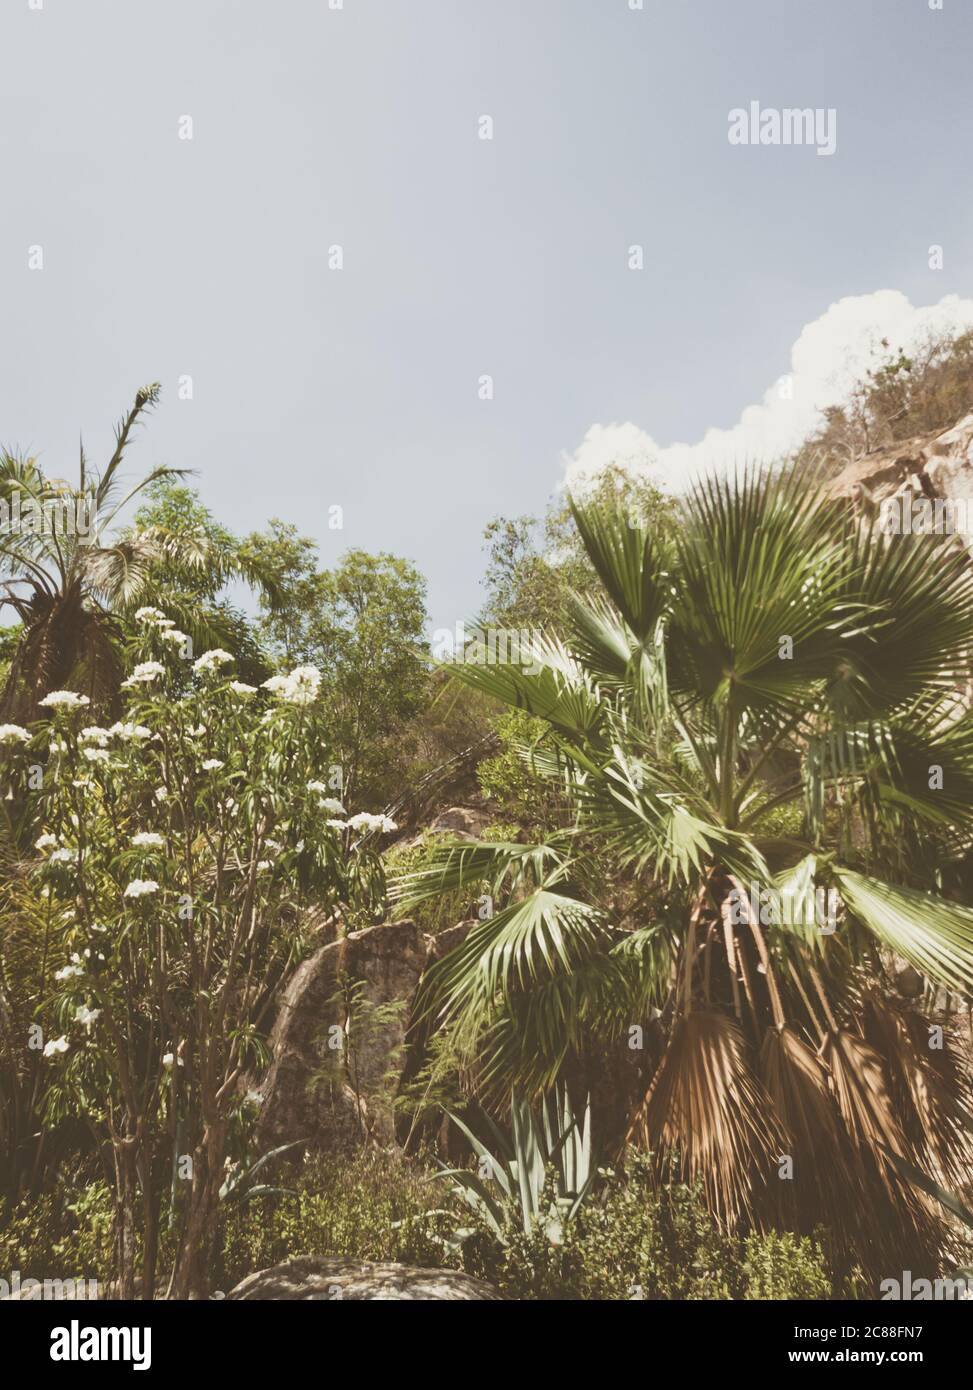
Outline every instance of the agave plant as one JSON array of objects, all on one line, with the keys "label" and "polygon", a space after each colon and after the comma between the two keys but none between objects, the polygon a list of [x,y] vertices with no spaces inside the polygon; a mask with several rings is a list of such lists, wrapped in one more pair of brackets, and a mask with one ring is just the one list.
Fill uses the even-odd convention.
[{"label": "agave plant", "polygon": [[[518,663],[471,661],[455,666],[457,678],[540,721],[544,734],[521,753],[537,775],[557,779],[571,811],[562,828],[540,843],[443,844],[430,865],[394,886],[402,906],[482,881],[500,908],[429,972],[424,1007],[453,1036],[480,1089],[541,1091],[599,1049],[623,1050],[643,1037],[646,1083],[627,1117],[628,1136],[678,1168],[726,1225],[830,1226],[836,1247],[871,1271],[934,1259],[944,1236],[939,1208],[903,1179],[884,1150],[956,1180],[970,1159],[965,1072],[924,1018],[891,1000],[884,981],[893,952],[948,992],[973,992],[973,911],[961,904],[973,823],[973,717],[960,698],[973,646],[973,576],[963,548],[931,536],[887,537],[802,476],[749,472],[702,482],[681,502],[673,531],[655,535],[617,503],[576,502],[573,516],[601,590],[575,601],[566,631],[536,638]],[[821,917],[804,909],[815,893],[830,893],[836,910]]]},{"label": "agave plant", "polygon": [[[574,1114],[567,1088],[559,1085],[554,1095],[545,1098],[539,1107],[539,1116],[522,1097],[510,1096],[510,1129],[508,1134],[488,1115],[483,1116],[491,1138],[482,1141],[462,1119],[448,1111],[449,1117],[468,1139],[478,1160],[478,1170],[443,1167],[439,1176],[450,1180],[455,1193],[470,1206],[499,1240],[504,1241],[515,1222],[526,1235],[540,1225],[552,1241],[559,1244],[565,1224],[573,1219],[588,1195],[597,1170],[592,1155],[590,1103],[580,1123]],[[552,1204],[547,1197],[547,1183],[552,1171],[557,1191]],[[459,1239],[470,1232],[458,1232]]]}]

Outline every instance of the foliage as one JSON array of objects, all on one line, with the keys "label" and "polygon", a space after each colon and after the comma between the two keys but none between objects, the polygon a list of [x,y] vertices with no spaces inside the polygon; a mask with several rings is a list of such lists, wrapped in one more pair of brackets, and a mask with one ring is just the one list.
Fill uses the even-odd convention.
[{"label": "foliage", "polygon": [[[432,934],[455,925],[473,915],[476,909],[476,885],[468,885],[434,899],[416,904],[413,916],[421,932]],[[391,846],[385,854],[386,872],[390,875],[404,875],[420,871],[429,864],[433,847],[440,836],[426,833],[415,843],[400,842]]]},{"label": "foliage", "polygon": [[581,1119],[575,1117],[567,1088],[560,1086],[540,1104],[538,1115],[517,1095],[510,1096],[510,1132],[503,1131],[487,1114],[483,1118],[490,1137],[482,1141],[455,1113],[448,1116],[468,1139],[479,1163],[476,1171],[442,1166],[442,1178],[451,1180],[452,1191],[462,1199],[499,1240],[504,1241],[516,1228],[529,1235],[537,1224],[554,1244],[562,1240],[566,1226],[576,1217],[594,1181],[596,1160],[592,1156],[590,1103]]},{"label": "foliage", "polygon": [[[249,682],[260,682],[272,673],[251,620],[227,598],[227,585],[240,580],[252,587],[269,606],[282,601],[275,574],[221,523],[201,501],[198,491],[169,476],[151,484],[145,491],[145,500],[135,514],[131,535],[168,535],[178,540],[178,545],[166,549],[150,563],[146,587],[155,606],[161,607],[190,638],[186,655],[218,647],[232,652],[240,678]],[[130,634],[137,601],[122,610]]]},{"label": "foliage", "polygon": [[[483,533],[489,551],[484,584],[488,592],[481,621],[520,630],[559,629],[568,618],[573,594],[591,593],[597,586],[597,576],[581,541],[568,498],[564,495],[550,507],[542,520],[526,516],[512,519],[499,517],[490,522]],[[629,476],[620,468],[608,468],[587,486],[592,500],[621,506],[662,537],[672,529],[675,517],[675,503],[646,478]]]},{"label": "foliage", "polygon": [[528,1230],[513,1230],[505,1241],[499,1241],[487,1223],[464,1246],[464,1264],[468,1271],[495,1284],[507,1297],[521,1299],[614,1300],[698,1300],[787,1298],[818,1299],[831,1297],[833,1286],[823,1249],[811,1238],[773,1233],[741,1239],[727,1235],[712,1218],[698,1192],[684,1184],[658,1185],[655,1170],[645,1157],[631,1157],[621,1169],[606,1176],[601,1195],[587,1202],[555,1243],[538,1221]]},{"label": "foliage", "polygon": [[21,1278],[54,1278],[96,1280],[101,1287],[106,1286],[114,1276],[114,1203],[111,1188],[101,1179],[75,1186],[59,1186],[16,1204],[0,1204],[0,1267],[6,1280],[14,1269],[20,1272]]},{"label": "foliage", "polygon": [[[973,992],[973,912],[935,891],[949,865],[966,852],[973,819],[973,718],[955,699],[973,643],[973,576],[962,553],[934,537],[885,538],[866,529],[797,474],[702,482],[679,506],[677,532],[661,540],[615,501],[576,503],[573,516],[601,590],[574,602],[563,633],[535,640],[528,663],[458,663],[456,678],[547,724],[547,742],[533,766],[571,794],[572,823],[532,843],[445,845],[427,868],[395,883],[400,908],[485,878],[499,909],[428,973],[424,1003],[430,1017],[451,1030],[482,1092],[514,1086],[539,1093],[602,1044],[620,1050],[634,1025],[659,1043],[647,1051],[648,1083],[628,1119],[629,1131],[664,1162],[677,1152],[682,1174],[729,1230],[783,1224],[808,1234],[822,1221],[877,1267],[929,1264],[944,1237],[940,1215],[899,1178],[879,1144],[958,1177],[969,1158],[968,1082],[949,1048],[932,1048],[924,1019],[896,1008],[883,991],[883,952],[899,951],[946,988]],[[814,888],[833,891],[840,905],[840,929],[815,916]],[[782,806],[801,807],[800,823],[767,836],[768,815]],[[781,1154],[794,1160],[793,1182],[777,1174]],[[931,763],[945,769],[945,792],[928,776]]]},{"label": "foliage", "polygon": [[[48,1126],[76,1117],[115,1150],[118,1259],[123,1288],[132,1288],[137,1255],[136,1206],[140,1211],[143,1268],[151,1285],[156,1249],[160,1179],[172,1172],[176,1296],[205,1288],[207,1255],[226,1161],[245,1161],[259,1099],[246,1091],[247,1076],[264,1063],[271,1005],[281,980],[309,947],[313,904],[320,918],[340,910],[380,911],[385,885],[377,843],[385,821],[367,815],[348,822],[320,779],[329,757],[326,721],[318,700],[320,673],[303,666],[260,691],[228,677],[231,655],[215,650],[190,663],[182,658],[181,636],[159,610],[145,608],[125,718],[109,728],[91,725],[85,698],[64,691],[47,698],[53,717],[31,742],[50,751],[41,786],[30,798],[36,815],[39,857],[25,867],[23,915],[44,946],[29,997],[36,1025],[21,1040],[21,1056],[35,1066],[41,1045]],[[14,783],[36,756],[22,730],[3,752]]]},{"label": "foliage", "polygon": [[399,784],[404,755],[411,749],[405,732],[425,701],[428,679],[422,643],[425,623],[425,582],[415,568],[403,559],[385,553],[375,556],[351,549],[333,570],[318,570],[317,547],[293,527],[274,520],[268,532],[249,537],[245,551],[259,571],[273,577],[276,600],[261,599],[261,631],[272,653],[282,662],[310,662],[324,672],[321,699],[328,716],[331,740],[343,769],[345,794],[376,810],[387,803]]},{"label": "foliage", "polygon": [[54,688],[81,688],[96,703],[113,699],[123,670],[117,644],[121,635],[114,614],[133,610],[153,587],[160,566],[199,570],[220,564],[220,553],[206,539],[158,524],[117,536],[112,532],[127,505],[155,482],[172,481],[184,471],[158,465],[131,487],[123,486],[120,469],[135,428],[160,397],[157,383],[139,389],[132,408],[117,427],[115,450],[100,475],[90,468],[82,445],[77,487],[47,477],[33,458],[22,458],[5,451],[0,458],[0,498],[9,510],[19,505],[22,517],[49,514],[52,524],[5,527],[0,544],[0,576],[5,576],[4,601],[13,608],[24,627],[10,666],[2,699],[4,718],[27,721],[36,717],[42,696]]},{"label": "foliage", "polygon": [[907,353],[884,338],[872,348],[873,363],[845,401],[824,410],[824,425],[798,452],[798,464],[823,461],[832,472],[872,451],[919,434],[947,429],[973,408],[973,330],[958,336],[946,333],[930,336]]},{"label": "foliage", "polygon": [[214,1281],[225,1293],[246,1275],[297,1254],[347,1256],[370,1261],[394,1261],[431,1268],[444,1265],[443,1218],[427,1215],[438,1198],[423,1167],[386,1152],[365,1148],[350,1156],[310,1155],[294,1181],[294,1196],[255,1198],[244,1207],[222,1213]]},{"label": "foliage", "polygon": [[477,770],[479,784],[498,817],[536,834],[552,831],[565,822],[565,811],[571,806],[548,779],[538,776],[534,768],[534,751],[541,743],[547,728],[543,722],[521,710],[508,710],[495,721],[500,748],[496,755],[481,760]]}]

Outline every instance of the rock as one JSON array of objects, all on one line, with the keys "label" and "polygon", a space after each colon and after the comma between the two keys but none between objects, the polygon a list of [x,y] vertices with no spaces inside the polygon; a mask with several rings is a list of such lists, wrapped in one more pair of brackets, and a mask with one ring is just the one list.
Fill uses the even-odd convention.
[{"label": "rock", "polygon": [[[459,1159],[465,1150],[463,1143],[457,1143],[455,1127],[435,1106],[420,1118],[407,1109],[400,1110],[396,1124],[397,1138],[412,1152],[424,1144],[436,1147],[447,1160]],[[400,1080],[400,1090],[414,1082],[427,1058],[427,1046],[433,1026],[429,1018],[421,1016],[413,1001]],[[470,918],[425,938],[427,946],[427,969],[464,942],[472,929],[480,924],[478,918]]]},{"label": "rock", "polygon": [[503,1301],[493,1287],[462,1272],[444,1269],[425,1269],[392,1263],[368,1263],[341,1257],[300,1256],[248,1276],[227,1295],[227,1300],[344,1301],[351,1300],[454,1301]]},{"label": "rock", "polygon": [[909,962],[903,962],[896,971],[895,978],[895,988],[899,994],[908,999],[917,999],[922,995],[924,987],[924,978]]},{"label": "rock", "polygon": [[491,822],[491,816],[482,809],[466,806],[455,806],[444,811],[430,824],[427,834],[448,834],[455,838],[470,840],[481,839],[486,828]]},{"label": "rock", "polygon": [[463,944],[472,929],[480,923],[480,919],[473,917],[426,937],[427,947],[427,966],[440,960],[451,951]]},{"label": "rock", "polygon": [[428,942],[411,920],[374,926],[323,946],[299,966],[286,988],[270,1040],[273,1062],[258,1088],[264,1100],[257,1135],[262,1150],[306,1137],[315,1148],[348,1148],[370,1137],[387,1143],[394,1141],[394,1120],[389,1102],[395,1087],[388,1082],[388,1072],[401,1069],[411,1003],[428,956]]},{"label": "rock", "polygon": [[[913,498],[924,497],[934,501],[939,498],[961,503],[967,512],[966,522],[973,520],[973,414],[969,414],[949,429],[916,437],[865,455],[844,468],[829,485],[830,495],[866,501],[876,508],[889,497],[901,497],[910,503]],[[973,535],[967,534],[963,537],[968,547],[973,548]]]}]

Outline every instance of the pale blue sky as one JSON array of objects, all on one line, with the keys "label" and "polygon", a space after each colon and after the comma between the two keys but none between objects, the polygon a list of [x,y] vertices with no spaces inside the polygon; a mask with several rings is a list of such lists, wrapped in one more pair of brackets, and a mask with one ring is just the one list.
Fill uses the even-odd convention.
[{"label": "pale blue sky", "polygon": [[[540,510],[590,426],[631,421],[663,446],[730,425],[787,368],[791,344],[836,299],[895,288],[918,307],[973,287],[973,198],[970,81],[973,3],[947,0],[939,13],[922,0],[650,0],[639,13],[624,0],[348,0],[335,12],[325,0],[43,0],[4,0],[0,12],[0,157],[6,206],[0,225],[0,440],[40,451],[50,472],[74,476],[79,430],[96,460],[108,448],[111,424],[143,381],[162,380],[164,401],[131,457],[132,468],[162,461],[199,470],[202,495],[226,523],[243,532],[279,515],[319,538],[326,563],[350,545],[405,553],[428,574],[434,625],[449,625],[478,606],[482,527],[492,515]],[[749,104],[837,108],[838,153],[826,159],[808,148],[735,148],[727,142],[727,112]],[[646,270],[627,270],[629,244],[645,245]],[[945,268],[931,272],[926,257],[931,243],[944,246]],[[344,506],[345,530],[327,530],[327,507]],[[27,270],[28,246],[43,245],[44,271]],[[344,270],[328,270],[327,247],[344,246]],[[176,382],[191,373],[196,398],[179,402]],[[494,376],[495,399],[478,400],[477,378]],[[493,142],[476,138],[482,113],[496,122]],[[183,114],[193,116],[194,140],[177,138]]]}]

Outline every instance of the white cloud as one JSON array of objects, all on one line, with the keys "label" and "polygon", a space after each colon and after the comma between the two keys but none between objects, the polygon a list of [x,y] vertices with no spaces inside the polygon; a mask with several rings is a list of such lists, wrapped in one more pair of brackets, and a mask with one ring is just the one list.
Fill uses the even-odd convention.
[{"label": "white cloud", "polygon": [[916,307],[898,290],[881,290],[870,294],[846,297],[832,304],[820,317],[805,326],[791,349],[790,364],[767,389],[759,403],[746,406],[734,427],[708,429],[698,442],[660,446],[644,430],[632,423],[591,426],[574,454],[563,456],[568,486],[575,486],[613,462],[633,473],[644,472],[660,484],[678,492],[701,470],[731,466],[737,461],[771,462],[793,451],[820,424],[822,408],[842,401],[868,367],[872,346],[885,337],[894,348],[910,348],[930,334],[946,330],[959,332],[973,326],[973,300],[951,295],[930,306]]}]

